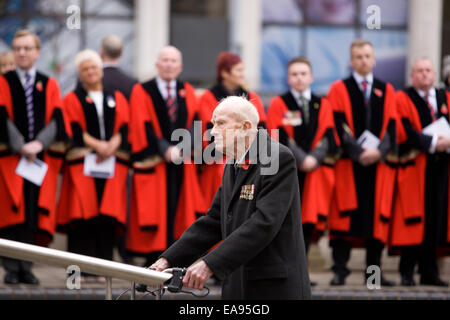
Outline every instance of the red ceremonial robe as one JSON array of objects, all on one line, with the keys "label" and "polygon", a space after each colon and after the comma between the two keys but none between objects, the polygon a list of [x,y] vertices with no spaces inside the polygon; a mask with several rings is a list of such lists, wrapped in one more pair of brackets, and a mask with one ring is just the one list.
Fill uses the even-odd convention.
[{"label": "red ceremonial robe", "polygon": [[269,134],[273,135],[277,132],[271,132],[272,129],[279,129],[279,141],[287,145],[287,139],[291,139],[304,151],[308,153],[316,148],[323,139],[327,139],[329,144],[328,148],[329,152],[327,156],[316,170],[306,173],[298,171],[298,175],[301,195],[301,215],[303,224],[312,224],[316,230],[323,232],[325,227],[326,219],[329,213],[330,205],[335,183],[333,165],[335,161],[334,154],[337,150],[337,143],[338,139],[336,131],[334,127],[334,120],[331,106],[327,100],[313,95],[309,103],[310,117],[307,125],[304,121],[299,125],[295,125],[289,124],[290,119],[290,115],[300,110],[300,109],[292,93],[288,92],[281,96],[277,96],[273,98],[268,109],[267,118],[267,127]]},{"label": "red ceremonial robe", "polygon": [[379,239],[383,244],[387,242],[389,231],[389,223],[391,216],[396,170],[395,165],[389,161],[395,151],[397,143],[396,134],[397,118],[395,100],[395,91],[390,83],[384,83],[374,78],[368,106],[364,106],[364,97],[354,78],[352,76],[344,80],[339,80],[331,86],[328,97],[334,111],[336,128],[342,141],[344,129],[357,139],[367,128],[384,143],[385,133],[389,132],[390,151],[384,161],[368,167],[363,167],[359,163],[353,162],[345,152],[340,160],[335,164],[336,191],[332,203],[328,223],[331,239],[336,235],[347,237],[356,244],[363,239]]},{"label": "red ceremonial robe", "polygon": [[[203,147],[205,148],[210,144],[211,140],[209,137],[204,137],[207,130],[212,129],[212,125],[211,121],[213,112],[221,100],[231,95],[222,84],[217,84],[205,91],[200,98],[200,105],[199,109],[200,115],[200,119],[202,123],[203,140]],[[222,178],[224,167],[226,160],[224,159],[222,164],[203,164],[200,176],[200,181],[206,205],[209,207],[218,189],[222,183]],[[260,119],[259,126],[266,127],[266,117],[263,104],[261,99],[255,92],[247,91],[242,88],[240,88],[233,93],[233,95],[246,97],[257,109]]]},{"label": "red ceremonial robe", "polygon": [[[56,227],[56,209],[57,177],[63,162],[63,156],[66,148],[62,106],[59,88],[56,80],[37,72],[33,91],[33,102],[35,119],[34,126],[37,134],[54,118],[58,127],[56,139],[45,152],[37,156],[48,165],[48,170],[42,184],[38,189],[37,218],[38,235],[36,240],[38,244],[46,245],[50,242]],[[12,71],[0,77],[0,203],[2,207],[2,213],[0,219],[0,228],[26,223],[24,188],[24,179],[14,172],[20,159],[19,155],[11,153],[8,143],[6,124],[7,118],[13,122],[24,138],[28,143],[28,120],[26,109],[25,93],[16,72]]]},{"label": "red ceremonial robe", "polygon": [[[397,92],[396,99],[399,116],[402,122],[401,133],[400,158],[401,164],[398,170],[396,196],[394,204],[390,245],[394,250],[405,246],[420,245],[424,239],[426,233],[433,233],[438,249],[449,249],[450,241],[450,206],[449,195],[450,189],[448,185],[450,170],[449,171],[450,159],[448,153],[427,154],[430,140],[426,142],[426,136],[421,133],[424,128],[433,122],[427,105],[413,87]],[[438,110],[437,117],[443,117],[449,122],[449,111],[450,93],[442,89],[436,91],[437,106]]]},{"label": "red ceremonial robe", "polygon": [[83,140],[83,131],[97,139],[101,139],[100,128],[96,107],[92,99],[88,95],[85,89],[80,86],[74,91],[66,95],[63,102],[66,115],[66,128],[72,141],[72,144],[66,155],[66,163],[64,168],[60,199],[58,206],[58,227],[62,230],[66,230],[68,225],[77,220],[88,220],[101,215],[112,218],[123,229],[126,224],[126,181],[128,173],[129,155],[126,151],[128,130],[129,112],[126,99],[118,90],[113,93],[103,91],[104,130],[105,134],[104,138],[107,142],[117,133],[121,134],[122,142],[115,154],[116,159],[113,178],[105,179],[100,179],[84,175],[84,159],[87,154],[94,152],[92,148],[87,147]]},{"label": "red ceremonial robe", "polygon": [[[195,163],[183,163],[181,185],[178,200],[167,194],[167,182],[166,163],[158,149],[158,139],[164,139],[170,143],[172,131],[166,105],[154,79],[144,83],[135,85],[132,92],[130,102],[130,141],[132,148],[132,164],[134,172],[133,181],[133,190],[129,228],[126,246],[127,250],[135,253],[142,254],[165,250],[168,245],[168,200],[177,203],[173,234],[175,239],[179,238],[184,231],[188,227],[196,220],[197,216],[205,213],[206,209],[198,181]],[[196,116],[198,106],[194,89],[190,84],[177,81],[177,109],[176,128],[190,129]]]}]

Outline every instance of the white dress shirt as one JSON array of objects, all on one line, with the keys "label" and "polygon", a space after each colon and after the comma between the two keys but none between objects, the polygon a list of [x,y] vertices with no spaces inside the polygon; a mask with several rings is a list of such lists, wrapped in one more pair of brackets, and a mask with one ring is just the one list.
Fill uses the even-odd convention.
[{"label": "white dress shirt", "polygon": [[34,84],[36,77],[36,68],[33,66],[30,70],[26,71],[18,67],[16,68],[16,72],[23,87],[25,87],[26,79],[26,73],[30,74],[30,82]]},{"label": "white dress shirt", "polygon": [[[438,112],[436,95],[436,91],[435,88],[432,88],[428,90],[428,101],[434,110],[437,115]],[[425,99],[426,92],[418,89],[416,89],[417,93],[419,94],[421,98]]]},{"label": "white dress shirt", "polygon": [[362,83],[365,79],[367,82],[367,87],[366,92],[367,96],[365,98],[369,99],[373,84],[373,73],[369,73],[366,77],[364,77],[356,72],[357,71],[353,71],[352,75],[356,81],[361,91],[364,92]]},{"label": "white dress shirt", "polygon": [[291,93],[294,97],[296,101],[299,106],[303,106],[302,105],[301,97],[303,97],[309,102],[311,99],[311,95],[312,95],[310,87],[302,92],[300,92],[292,88],[290,90]]},{"label": "white dress shirt", "polygon": [[[438,112],[436,96],[436,92],[435,88],[430,88],[428,91],[428,101],[434,110],[436,115]],[[435,153],[436,146],[438,137],[437,135],[433,135],[432,140],[429,151],[431,153]],[[426,92],[418,89],[416,89],[417,93],[419,94],[421,98],[425,99]]]},{"label": "white dress shirt", "polygon": [[[156,77],[156,80],[157,86],[164,100],[167,100],[168,94],[167,89],[167,85],[168,83],[161,78],[160,77]],[[176,80],[174,79],[169,82],[170,92],[171,96],[176,100],[177,96],[176,87]]]},{"label": "white dress shirt", "polygon": [[98,118],[99,122],[100,134],[101,140],[105,140],[105,130],[104,121],[103,102],[104,98],[103,93],[102,91],[88,91],[88,94],[92,99],[96,108]]}]

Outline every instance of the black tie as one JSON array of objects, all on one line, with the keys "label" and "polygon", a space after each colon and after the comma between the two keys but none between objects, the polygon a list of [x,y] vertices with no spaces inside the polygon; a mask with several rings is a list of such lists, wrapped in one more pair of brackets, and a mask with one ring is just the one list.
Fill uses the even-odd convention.
[{"label": "black tie", "polygon": [[239,167],[236,165],[234,165],[234,175],[235,181],[236,181],[239,171]]}]

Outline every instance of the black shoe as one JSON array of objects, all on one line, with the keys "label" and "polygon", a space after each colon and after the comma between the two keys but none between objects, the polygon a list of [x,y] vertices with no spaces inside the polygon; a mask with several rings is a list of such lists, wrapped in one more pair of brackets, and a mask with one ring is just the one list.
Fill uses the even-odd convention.
[{"label": "black shoe", "polygon": [[381,286],[385,286],[390,287],[396,286],[396,283],[394,281],[388,280],[382,276],[381,277]]},{"label": "black shoe", "polygon": [[310,286],[313,287],[317,286],[317,282],[310,281]]},{"label": "black shoe", "polygon": [[19,281],[22,283],[34,285],[39,285],[39,280],[35,277],[33,273],[29,272],[27,272],[19,274]]},{"label": "black shoe", "polygon": [[416,284],[413,278],[414,277],[406,276],[402,276],[401,282],[401,286],[416,286]]},{"label": "black shoe", "polygon": [[421,278],[420,283],[422,285],[427,285],[443,287],[448,287],[448,283],[442,280],[438,277],[434,277],[436,278]]},{"label": "black shoe", "polygon": [[331,286],[340,286],[345,285],[345,280],[346,276],[342,276],[342,275],[335,274],[333,278],[330,283]]},{"label": "black shoe", "polygon": [[5,275],[4,279],[4,283],[7,284],[19,284],[19,277],[17,273],[11,272],[7,272]]}]

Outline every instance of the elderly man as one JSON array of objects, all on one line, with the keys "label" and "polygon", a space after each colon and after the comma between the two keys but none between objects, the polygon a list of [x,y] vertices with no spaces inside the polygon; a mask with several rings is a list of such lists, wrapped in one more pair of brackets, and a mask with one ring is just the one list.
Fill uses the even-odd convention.
[{"label": "elderly man", "polygon": [[[222,184],[216,194],[207,215],[197,220],[150,268],[162,270],[170,266],[190,266],[183,280],[185,286],[197,289],[202,289],[206,281],[213,275],[223,280],[222,299],[309,299],[311,294],[300,215],[300,197],[295,159],[290,150],[270,138],[264,129],[257,130],[259,118],[256,108],[247,100],[241,97],[232,96],[223,100],[214,111],[212,120],[213,126],[211,133],[215,139],[216,149],[227,156],[229,160],[225,166]],[[206,252],[220,242],[212,251]]]},{"label": "elderly man", "polygon": [[435,73],[431,61],[425,57],[415,61],[412,67],[411,76],[412,87],[407,88],[397,93],[397,108],[404,130],[399,152],[403,163],[398,172],[396,199],[394,207],[391,242],[392,249],[400,249],[401,255],[399,270],[402,277],[402,285],[409,286],[415,286],[413,278],[415,264],[419,263],[420,283],[424,285],[448,286],[448,284],[440,279],[436,260],[438,249],[447,249],[450,244],[449,187],[449,160],[450,136],[438,133],[432,134],[422,132],[424,128],[441,118],[449,122],[449,110],[450,94],[444,90],[435,88]]},{"label": "elderly man", "polygon": [[160,52],[156,65],[158,76],[151,80],[134,86],[130,102],[130,142],[132,146],[133,186],[133,194],[126,248],[132,253],[147,256],[148,265],[156,259],[160,253],[173,243],[191,223],[195,221],[197,215],[206,211],[203,207],[203,199],[198,183],[195,164],[191,163],[183,163],[183,155],[177,141],[172,141],[171,136],[176,129],[190,130],[197,113],[197,101],[193,87],[188,83],[176,80],[183,68],[181,51],[172,46],[166,46]]}]

